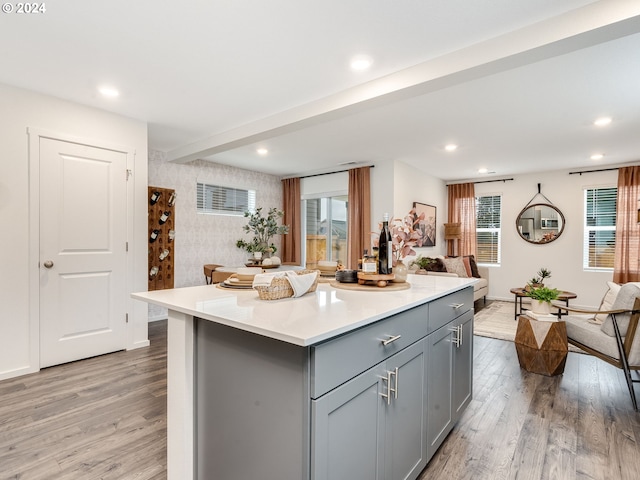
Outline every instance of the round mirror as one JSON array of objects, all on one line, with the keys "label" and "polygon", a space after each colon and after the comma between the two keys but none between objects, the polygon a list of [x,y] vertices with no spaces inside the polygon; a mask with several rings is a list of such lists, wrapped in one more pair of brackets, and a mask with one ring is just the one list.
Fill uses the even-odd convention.
[{"label": "round mirror", "polygon": [[552,205],[548,204],[532,204],[524,208],[517,217],[516,225],[519,235],[528,242],[536,244],[544,244],[549,243],[555,240],[562,234],[565,224],[565,220],[562,212]]}]

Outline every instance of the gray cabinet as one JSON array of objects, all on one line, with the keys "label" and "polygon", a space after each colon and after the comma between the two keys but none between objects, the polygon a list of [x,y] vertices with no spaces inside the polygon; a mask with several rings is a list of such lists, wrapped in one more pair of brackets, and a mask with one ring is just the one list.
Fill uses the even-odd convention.
[{"label": "gray cabinet", "polygon": [[383,362],[316,400],[312,401],[312,480],[371,480],[375,479],[402,480],[416,477],[426,465],[426,354],[425,341],[421,340],[393,355]]},{"label": "gray cabinet", "polygon": [[470,401],[472,392],[473,311],[467,310],[463,314],[449,322],[427,337],[428,343],[428,373],[429,382],[428,397],[427,458],[430,459],[448,435]]}]

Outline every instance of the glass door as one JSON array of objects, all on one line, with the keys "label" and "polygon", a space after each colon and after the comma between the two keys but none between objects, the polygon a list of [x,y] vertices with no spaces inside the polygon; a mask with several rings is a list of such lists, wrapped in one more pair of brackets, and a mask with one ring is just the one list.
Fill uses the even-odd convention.
[{"label": "glass door", "polygon": [[337,196],[305,199],[303,209],[306,218],[304,222],[305,230],[304,234],[305,242],[305,263],[308,268],[315,268],[319,260],[337,261],[346,264],[347,250],[347,194]]}]

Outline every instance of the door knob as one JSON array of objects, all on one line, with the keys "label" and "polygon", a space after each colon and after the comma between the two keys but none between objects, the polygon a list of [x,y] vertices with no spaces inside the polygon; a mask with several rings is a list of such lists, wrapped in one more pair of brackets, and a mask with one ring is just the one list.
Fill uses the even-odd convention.
[{"label": "door knob", "polygon": [[48,260],[43,263],[44,267],[48,269],[52,268],[54,266],[54,262],[50,260]]}]

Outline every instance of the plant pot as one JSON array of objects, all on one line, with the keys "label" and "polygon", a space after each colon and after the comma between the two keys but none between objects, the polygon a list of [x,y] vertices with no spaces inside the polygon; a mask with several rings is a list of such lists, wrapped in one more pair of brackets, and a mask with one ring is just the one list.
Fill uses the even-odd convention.
[{"label": "plant pot", "polygon": [[551,309],[551,304],[548,302],[541,301],[537,300],[532,300],[532,309],[533,313],[540,314],[550,314],[551,312],[550,307]]},{"label": "plant pot", "polygon": [[397,264],[393,268],[393,273],[396,277],[391,282],[398,283],[402,283],[406,282],[408,273],[408,267],[400,259]]}]

